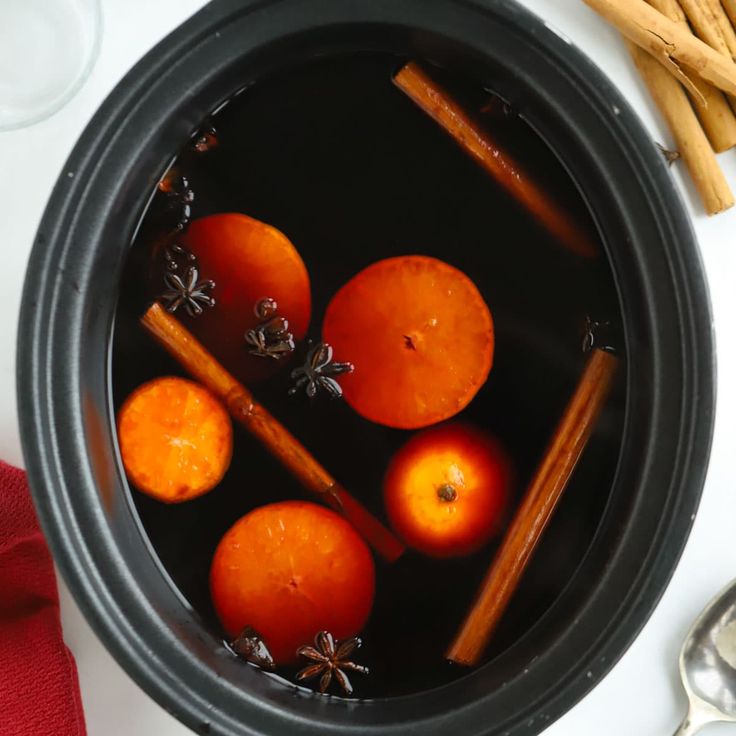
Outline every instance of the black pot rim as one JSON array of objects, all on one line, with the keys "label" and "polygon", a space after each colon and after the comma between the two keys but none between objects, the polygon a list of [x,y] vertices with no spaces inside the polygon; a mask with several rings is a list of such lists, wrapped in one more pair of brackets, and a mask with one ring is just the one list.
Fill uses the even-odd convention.
[{"label": "black pot rim", "polygon": [[[96,415],[86,408],[87,397],[104,393],[110,366],[106,365],[90,389],[80,383],[87,337],[110,333],[110,305],[89,303],[87,277],[103,258],[109,258],[111,273],[119,273],[125,247],[105,253],[99,244],[104,216],[115,209],[119,186],[101,165],[122,148],[136,146],[128,126],[131,119],[144,120],[152,88],[163,92],[162,80],[248,15],[267,36],[268,24],[291,16],[312,32],[342,24],[392,24],[430,28],[454,14],[505,25],[556,67],[571,95],[576,91],[601,122],[599,149],[611,171],[611,189],[632,242],[619,245],[631,261],[610,252],[614,270],[620,269],[623,288],[645,300],[651,323],[637,327],[650,342],[651,385],[639,389],[651,406],[652,419],[642,440],[638,483],[652,487],[659,476],[668,486],[660,509],[637,495],[632,527],[621,532],[619,547],[581,605],[573,626],[557,632],[549,650],[538,656],[529,651],[529,669],[493,692],[477,692],[464,679],[465,699],[449,686],[454,701],[435,694],[436,703],[409,726],[402,717],[430,701],[422,695],[387,701],[386,711],[371,724],[361,722],[358,709],[351,716],[356,724],[321,722],[313,727],[335,733],[402,733],[535,734],[586,694],[628,648],[660,598],[684,547],[704,483],[714,419],[715,361],[711,316],[704,274],[690,224],[663,161],[628,104],[605,77],[580,53],[537,18],[510,0],[403,0],[399,3],[352,0],[261,0],[216,0],[149,53],[122,81],[90,123],[63,170],[40,225],[29,264],[21,311],[18,344],[18,400],[25,459],[37,511],[55,558],[75,598],[103,642],[145,690],[196,731],[221,734],[312,733],[311,720],[325,715],[324,704],[305,698],[300,705],[309,717],[273,707],[268,697],[275,682],[239,696],[212,682],[211,675],[190,652],[178,652],[170,630],[159,622],[107,530],[104,514],[116,503],[96,462],[85,436]],[[660,326],[655,319],[666,308],[677,311],[675,323]],[[180,120],[178,134],[186,135],[199,120]],[[643,241],[657,236],[657,254],[646,254]],[[227,711],[237,698],[248,723]],[[670,434],[665,447],[653,446],[664,427]],[[636,277],[623,275],[622,265],[642,267]],[[137,173],[118,163],[116,175]],[[649,540],[635,539],[645,522]],[[606,593],[607,585],[619,591],[615,602]],[[635,172],[636,180],[623,181],[623,171]],[[607,605],[611,611],[604,627],[599,624]],[[490,713],[500,714],[497,723],[488,723]],[[572,594],[559,605],[573,605]],[[580,122],[579,136],[590,134]],[[614,148],[621,160],[611,160]],[[648,213],[646,223],[636,217]]]}]

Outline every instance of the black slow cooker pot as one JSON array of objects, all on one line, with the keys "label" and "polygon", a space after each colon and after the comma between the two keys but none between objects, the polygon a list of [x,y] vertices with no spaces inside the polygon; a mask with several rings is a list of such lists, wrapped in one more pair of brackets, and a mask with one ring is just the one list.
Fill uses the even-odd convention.
[{"label": "black slow cooker pot", "polygon": [[[39,515],[62,574],[101,639],[140,685],[197,733],[233,736],[262,734],[505,735],[536,734],[578,700],[604,675],[635,637],[667,584],[688,535],[703,484],[714,417],[714,345],[706,284],[691,229],[664,162],[626,102],[597,69],[568,42],[511,0],[215,0],[149,53],[116,88],[87,127],[60,177],[37,235],[27,275],[19,332],[18,391],[26,463]],[[131,238],[149,195],[173,155],[209,111],[243,85],[274,69],[319,55],[355,50],[386,50],[467,69],[512,103],[562,160],[588,202],[603,239],[619,293],[627,348],[627,400],[623,448],[610,499],[593,541],[572,579],[537,625],[502,655],[452,684],[427,693],[393,699],[350,701],[311,696],[239,663],[218,638],[204,628],[158,565],[131,505],[116,449],[110,385],[110,341],[119,279]]]}]

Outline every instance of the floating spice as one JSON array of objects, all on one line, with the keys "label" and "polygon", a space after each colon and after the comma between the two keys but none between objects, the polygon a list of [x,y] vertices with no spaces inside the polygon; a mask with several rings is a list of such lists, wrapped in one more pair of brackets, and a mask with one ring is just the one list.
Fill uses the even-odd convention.
[{"label": "floating spice", "polygon": [[265,670],[271,670],[275,669],[275,662],[268,648],[263,639],[252,626],[246,626],[237,638],[230,643],[230,646],[236,654],[245,660]]},{"label": "floating spice", "polygon": [[159,191],[166,196],[166,208],[170,211],[175,213],[176,218],[172,232],[183,232],[187,227],[191,219],[191,206],[195,197],[193,189],[189,186],[189,180],[174,169],[163,178],[159,185]]},{"label": "floating spice", "polygon": [[163,255],[166,268],[170,271],[178,271],[182,266],[187,267],[192,265],[197,266],[197,261],[196,256],[179,244],[172,243],[165,246],[163,251]]},{"label": "floating spice", "polygon": [[289,394],[294,395],[304,386],[306,394],[309,398],[314,398],[321,389],[334,398],[341,398],[343,394],[342,388],[334,378],[342,374],[350,373],[355,369],[351,362],[333,362],[333,348],[327,343],[319,342],[309,350],[304,365],[293,370],[290,376],[296,381],[294,386],[289,390]]},{"label": "floating spice", "polygon": [[336,642],[330,632],[322,631],[316,635],[314,646],[301,646],[297,654],[313,663],[300,671],[297,675],[297,681],[309,680],[319,677],[318,689],[320,693],[325,693],[329,687],[334,677],[346,695],[350,695],[354,692],[352,685],[347,675],[347,671],[357,672],[361,674],[369,674],[369,669],[348,659],[363,643],[359,637],[353,637],[341,642]]},{"label": "floating spice", "polygon": [[293,334],[289,330],[289,323],[287,319],[278,315],[278,305],[275,299],[268,297],[258,301],[254,308],[254,314],[262,322],[254,328],[246,331],[244,338],[246,343],[250,348],[248,352],[253,355],[278,359],[293,352],[295,348],[295,342]]},{"label": "floating spice", "polygon": [[211,280],[200,281],[198,268],[194,265],[190,265],[182,276],[169,270],[164,276],[166,291],[160,296],[169,312],[174,313],[182,306],[189,315],[193,317],[202,314],[204,307],[212,308],[215,304],[214,298],[207,293],[215,287],[215,282]]}]

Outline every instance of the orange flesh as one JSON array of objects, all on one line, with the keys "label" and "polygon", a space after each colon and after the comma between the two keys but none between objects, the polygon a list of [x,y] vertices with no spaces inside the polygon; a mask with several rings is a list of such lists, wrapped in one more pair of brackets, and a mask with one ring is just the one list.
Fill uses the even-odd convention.
[{"label": "orange flesh", "polygon": [[427,426],[453,416],[467,405],[487,379],[492,363],[494,342],[493,323],[489,309],[473,282],[459,270],[444,262],[426,256],[403,256],[380,261],[364,269],[339,290],[328,306],[323,327],[323,339],[334,347],[336,360],[353,362],[355,371],[340,377],[346,401],[365,418],[387,426],[409,429]]},{"label": "orange flesh", "polygon": [[232,451],[232,427],[229,415],[219,401],[200,385],[178,377],[166,377],[155,379],[139,387],[127,399],[118,414],[118,436],[122,460],[129,479],[140,490],[164,502],[173,503],[186,501],[206,493],[218,484],[229,467]]},{"label": "orange flesh", "polygon": [[384,490],[387,513],[395,530],[408,545],[431,556],[444,557],[467,555],[482,547],[499,529],[508,499],[510,475],[509,462],[504,452],[493,438],[473,428],[455,424],[433,428],[413,437],[393,458],[385,479]]},{"label": "orange flesh", "polygon": [[228,635],[235,638],[246,626],[253,626],[263,637],[276,662],[282,664],[294,662],[298,646],[311,643],[319,630],[328,630],[339,640],[359,634],[369,616],[374,596],[375,574],[372,556],[365,543],[342,517],[323,507],[308,502],[290,501],[260,507],[243,517],[225,534],[216,551],[210,573],[210,587],[216,611]]}]

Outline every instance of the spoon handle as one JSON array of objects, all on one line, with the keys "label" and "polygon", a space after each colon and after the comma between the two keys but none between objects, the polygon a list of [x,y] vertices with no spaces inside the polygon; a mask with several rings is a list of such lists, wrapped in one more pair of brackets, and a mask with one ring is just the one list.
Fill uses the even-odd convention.
[{"label": "spoon handle", "polygon": [[702,728],[702,724],[694,723],[690,721],[686,718],[677,730],[673,736],[692,736],[698,732]]},{"label": "spoon handle", "polygon": [[676,731],[673,736],[692,736],[700,731],[707,723],[712,722],[712,719],[705,714],[691,702],[688,713],[680,726]]}]

